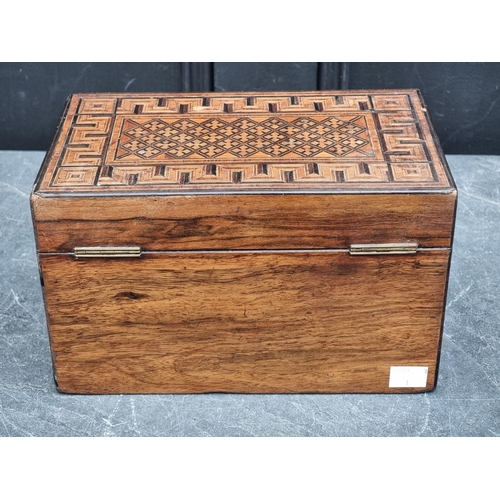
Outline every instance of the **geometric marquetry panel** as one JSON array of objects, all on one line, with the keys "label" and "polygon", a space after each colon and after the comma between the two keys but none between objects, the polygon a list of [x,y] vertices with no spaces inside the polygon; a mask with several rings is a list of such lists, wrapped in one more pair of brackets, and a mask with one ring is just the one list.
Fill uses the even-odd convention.
[{"label": "geometric marquetry panel", "polygon": [[283,117],[259,117],[255,119],[235,117],[227,119],[216,118],[202,119],[182,118],[124,119],[115,160],[131,160],[154,159],[165,160],[188,159],[241,159],[245,158],[263,159],[292,158],[296,157],[317,158],[374,157],[375,153],[371,143],[365,117],[360,115],[323,115],[310,117],[292,115]]},{"label": "geometric marquetry panel", "polygon": [[432,189],[451,186],[445,165],[419,93],[412,90],[396,91],[356,91],[228,94],[222,93],[198,94],[108,94],[76,95],[71,98],[51,154],[47,158],[38,190],[47,192],[132,191],[265,190],[324,190],[363,189],[378,190],[414,188]]}]

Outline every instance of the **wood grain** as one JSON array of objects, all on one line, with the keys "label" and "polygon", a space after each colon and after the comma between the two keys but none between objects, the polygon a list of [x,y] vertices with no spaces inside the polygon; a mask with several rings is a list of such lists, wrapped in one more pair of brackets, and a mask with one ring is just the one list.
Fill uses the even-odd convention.
[{"label": "wood grain", "polygon": [[446,193],[370,194],[361,193],[351,194],[224,195],[111,197],[77,197],[59,198],[34,195],[32,201],[39,252],[71,252],[75,246],[107,246],[138,245],[150,251],[174,250],[301,249],[348,248],[351,243],[374,243],[415,242],[424,247],[450,247],[456,199],[456,191]]},{"label": "wood grain", "polygon": [[[434,387],[441,332],[449,254],[446,249],[401,256],[350,257],[347,252],[171,252],[144,255],[141,259],[119,259],[77,260],[68,255],[40,255],[40,261],[45,283],[45,293],[51,340],[59,390],[71,393],[171,393],[232,392],[266,393],[319,392],[414,392],[430,390]],[[390,366],[429,366],[428,386],[423,389],[388,389]]]},{"label": "wood grain", "polygon": [[[417,392],[434,388],[456,205],[456,190],[420,93],[415,90],[177,94],[80,94],[70,97],[52,146],[42,166],[30,198],[54,363],[60,391],[74,393],[297,392]],[[426,388],[388,388],[390,366],[428,366],[429,376]],[[416,256],[349,256],[350,244],[415,243],[420,247]],[[74,259],[74,247],[142,247],[142,258]]]}]

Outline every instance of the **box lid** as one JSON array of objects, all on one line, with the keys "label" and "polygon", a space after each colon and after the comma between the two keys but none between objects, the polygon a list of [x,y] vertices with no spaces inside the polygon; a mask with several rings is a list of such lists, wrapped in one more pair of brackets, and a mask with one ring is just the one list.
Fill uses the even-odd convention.
[{"label": "box lid", "polygon": [[144,250],[298,248],[345,248],[353,243],[417,242],[422,247],[450,247],[456,190],[420,94],[417,90],[321,91],[317,92],[174,94],[81,94],[70,97],[55,139],[46,157],[33,190],[32,206],[40,252],[69,252],[79,245],[140,245]]}]

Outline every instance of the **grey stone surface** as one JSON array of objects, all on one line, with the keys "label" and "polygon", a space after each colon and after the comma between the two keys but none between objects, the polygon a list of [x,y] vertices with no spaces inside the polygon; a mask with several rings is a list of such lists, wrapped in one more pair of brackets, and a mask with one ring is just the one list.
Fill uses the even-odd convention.
[{"label": "grey stone surface", "polygon": [[439,378],[436,390],[432,393],[412,395],[244,395],[239,394],[112,396],[79,396],[58,394],[53,383],[51,361],[38,273],[29,205],[29,193],[44,154],[39,152],[0,152],[0,436],[500,436],[500,309],[499,305],[500,253],[499,217],[500,213],[500,157],[452,156],[448,159],[459,189],[459,204]]}]

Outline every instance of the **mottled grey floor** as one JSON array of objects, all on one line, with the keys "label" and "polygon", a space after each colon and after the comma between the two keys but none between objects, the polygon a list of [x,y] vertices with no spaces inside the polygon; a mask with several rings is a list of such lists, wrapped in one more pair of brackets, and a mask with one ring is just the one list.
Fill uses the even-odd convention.
[{"label": "mottled grey floor", "polygon": [[36,261],[29,206],[29,192],[43,157],[41,152],[0,152],[0,435],[7,436],[372,436],[500,436],[500,309],[499,305],[500,267],[500,157],[452,156],[448,158],[459,189],[459,204],[438,388],[432,393],[414,395],[234,395],[230,394],[126,396],[77,396],[58,394],[53,383],[50,355]]}]

